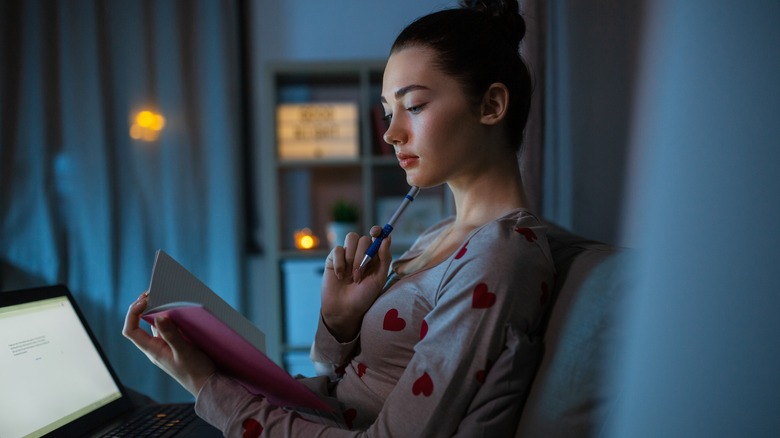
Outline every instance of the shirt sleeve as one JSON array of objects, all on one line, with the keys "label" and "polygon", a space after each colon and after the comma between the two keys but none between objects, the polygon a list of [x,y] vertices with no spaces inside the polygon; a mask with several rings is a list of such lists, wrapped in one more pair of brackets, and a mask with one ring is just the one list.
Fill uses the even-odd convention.
[{"label": "shirt sleeve", "polygon": [[[263,430],[268,436],[377,437],[383,436],[426,437],[451,436],[460,430],[475,429],[490,416],[503,418],[497,428],[515,428],[515,418],[506,411],[514,412],[525,394],[538,358],[534,333],[540,321],[554,271],[543,242],[544,230],[503,225],[483,229],[462,246],[450,261],[436,294],[436,301],[424,320],[426,329],[414,349],[414,355],[384,404],[375,422],[364,432],[343,429],[349,424],[348,411],[334,421],[314,422],[297,413],[274,407],[262,399],[248,396],[241,386],[221,376],[212,377],[199,395],[196,407],[199,414],[230,436],[255,436],[252,431]],[[491,375],[495,363],[505,363],[501,352],[512,350],[510,365],[497,367],[510,383]]]},{"label": "shirt sleeve", "polygon": [[328,368],[328,375],[335,378],[344,372],[338,369],[348,363],[358,349],[359,345],[359,334],[352,340],[344,343],[340,342],[330,333],[323,320],[322,316],[320,316],[317,330],[315,336],[315,340],[312,346],[310,357],[314,363],[320,365],[320,368]]}]

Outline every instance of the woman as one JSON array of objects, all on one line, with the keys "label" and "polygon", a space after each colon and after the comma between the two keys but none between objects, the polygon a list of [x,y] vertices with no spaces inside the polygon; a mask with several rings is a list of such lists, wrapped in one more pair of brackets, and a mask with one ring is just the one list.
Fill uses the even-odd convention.
[{"label": "woman", "polygon": [[339,416],[283,410],[247,393],[240,385],[218,372],[209,358],[182,339],[170,321],[156,321],[160,337],[151,337],[139,327],[139,315],[147,305],[144,294],[129,309],[124,334],[196,397],[196,412],[230,436],[323,436],[475,436],[513,436],[523,400],[538,360],[538,332],[554,271],[542,224],[528,210],[516,157],[528,112],[531,88],[530,76],[517,51],[525,29],[516,1],[484,1],[424,16],[407,27],[395,41],[383,75],[382,102],[390,123],[384,139],[393,146],[410,185],[426,188],[446,183],[454,195],[456,214],[423,233],[412,248],[391,265],[389,239],[382,243],[378,256],[364,272],[357,268],[372,238],[353,233],[329,254],[323,279],[321,317],[311,358],[331,365],[339,375],[303,380],[337,403]]}]

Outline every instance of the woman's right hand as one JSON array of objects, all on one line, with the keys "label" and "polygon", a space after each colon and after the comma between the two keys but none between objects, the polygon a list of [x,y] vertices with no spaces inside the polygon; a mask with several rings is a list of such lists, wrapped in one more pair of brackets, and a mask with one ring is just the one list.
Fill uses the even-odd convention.
[{"label": "woman's right hand", "polygon": [[382,229],[378,226],[373,226],[370,232],[371,236],[361,236],[353,232],[347,235],[343,246],[337,246],[329,254],[326,261],[322,284],[321,313],[325,324],[337,340],[344,343],[353,339],[359,332],[363,316],[380,294],[387,278],[391,260],[390,243],[390,236],[383,240],[377,254],[361,272],[359,266],[374,237],[378,236]]},{"label": "woman's right hand", "polygon": [[174,322],[167,318],[159,317],[155,319],[156,332],[154,336],[150,336],[140,325],[141,316],[148,305],[148,292],[144,292],[128,309],[122,333],[127,338],[133,342],[152,362],[176,380],[196,398],[200,390],[212,374],[216,372],[216,365],[204,352],[190,343],[179,331]]}]

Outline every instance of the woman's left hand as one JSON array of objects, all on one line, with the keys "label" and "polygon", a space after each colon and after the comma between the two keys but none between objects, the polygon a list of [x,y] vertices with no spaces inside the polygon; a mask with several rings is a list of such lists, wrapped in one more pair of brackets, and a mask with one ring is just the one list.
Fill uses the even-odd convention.
[{"label": "woman's left hand", "polygon": [[214,362],[203,352],[184,339],[173,321],[167,318],[158,317],[155,321],[157,336],[152,336],[140,327],[141,315],[147,307],[147,294],[145,291],[128,309],[122,334],[129,339],[156,365],[176,380],[187,390],[196,397],[207,380],[216,370]]},{"label": "woman's left hand", "polygon": [[364,315],[381,293],[388,276],[391,259],[390,245],[391,241],[389,236],[381,243],[379,251],[372,263],[363,270],[359,267],[364,255],[372,243],[372,238],[376,238],[382,230],[378,225],[371,228],[370,236],[360,236],[354,232],[347,233],[343,247],[339,245],[332,249],[326,260],[322,283],[321,306],[321,317],[331,334],[340,342],[348,342],[358,334]]}]

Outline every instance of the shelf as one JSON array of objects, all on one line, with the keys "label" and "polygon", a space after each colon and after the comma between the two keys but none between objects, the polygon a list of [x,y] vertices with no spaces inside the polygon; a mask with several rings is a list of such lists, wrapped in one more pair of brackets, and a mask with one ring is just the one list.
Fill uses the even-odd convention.
[{"label": "shelf", "polygon": [[[305,250],[289,250],[281,251],[279,254],[280,259],[317,259],[322,260],[323,264],[325,260],[331,249],[319,249]],[[327,243],[324,245],[327,246]]]},{"label": "shelf", "polygon": [[358,166],[365,163],[370,166],[384,166],[398,168],[398,160],[394,155],[380,156],[373,156],[363,159],[358,157],[349,159],[343,158],[334,158],[330,159],[326,158],[286,160],[279,160],[277,164],[278,168],[282,169],[287,168],[304,168],[327,167],[352,166]]},{"label": "shelf", "polygon": [[360,166],[361,162],[360,158],[334,158],[330,159],[326,158],[318,158],[316,159],[306,159],[284,160],[279,160],[278,165],[279,169],[292,168],[306,168],[329,167]]},{"label": "shelf", "polygon": [[284,344],[283,347],[286,352],[301,353],[309,353],[311,349],[311,345],[290,345]]},{"label": "shelf", "polygon": [[[268,322],[276,330],[268,330],[266,343],[269,356],[278,363],[299,369],[314,335],[311,331],[318,315],[321,278],[324,261],[330,250],[325,234],[332,207],[340,198],[354,203],[359,209],[359,232],[367,232],[372,225],[383,225],[390,215],[382,209],[394,209],[409,189],[404,172],[399,166],[391,147],[381,140],[386,127],[380,102],[381,86],[384,61],[313,62],[272,64],[266,72],[261,112],[261,145],[260,156],[263,224],[267,249],[265,254],[273,268],[264,282],[271,299],[264,300],[278,319]],[[292,103],[329,103],[350,102],[356,104],[358,117],[358,149],[355,157],[344,157],[280,160],[277,150],[276,105]],[[444,188],[423,190],[415,202],[427,207],[411,210],[404,217],[428,222],[438,220],[451,208],[451,203],[446,197]],[[295,249],[294,232],[308,227],[319,240],[319,246],[310,250]],[[405,250],[414,236],[412,232],[405,236],[397,226],[394,236],[392,252],[397,255]]]}]

